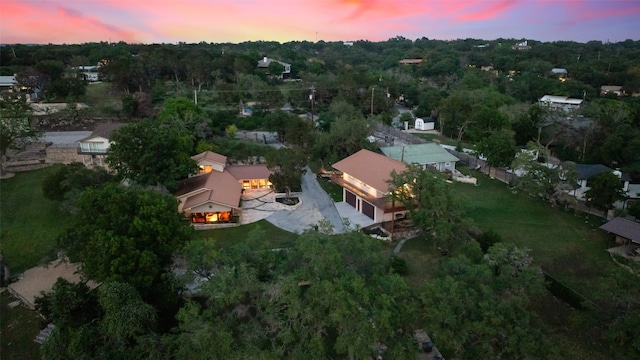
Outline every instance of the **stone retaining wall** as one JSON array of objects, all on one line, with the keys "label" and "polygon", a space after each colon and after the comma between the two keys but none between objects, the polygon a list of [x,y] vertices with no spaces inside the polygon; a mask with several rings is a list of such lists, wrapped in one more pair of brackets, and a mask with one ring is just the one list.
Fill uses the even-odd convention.
[{"label": "stone retaining wall", "polygon": [[83,156],[79,154],[76,146],[69,147],[53,145],[46,148],[46,158],[45,163],[50,164],[58,163],[69,164],[75,162],[83,163]]}]

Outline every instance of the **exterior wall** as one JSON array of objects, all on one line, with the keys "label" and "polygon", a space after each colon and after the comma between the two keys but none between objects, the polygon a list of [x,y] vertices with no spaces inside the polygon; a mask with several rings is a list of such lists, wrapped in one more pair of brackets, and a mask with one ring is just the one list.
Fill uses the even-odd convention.
[{"label": "exterior wall", "polygon": [[[364,214],[363,207],[363,203],[365,202],[373,205],[374,211],[374,218],[372,219],[375,223],[379,223],[385,221],[392,221],[394,214],[392,213],[386,213],[385,215],[384,209],[378,207],[374,204],[371,204],[368,200],[364,199],[357,194],[352,193],[355,197],[355,204],[354,208],[360,213]],[[347,200],[347,189],[343,188],[343,202],[349,203]],[[395,213],[398,214],[403,213],[407,211],[404,211]]]},{"label": "exterior wall", "polygon": [[424,168],[428,170],[428,167],[432,167],[441,172],[448,171],[446,170],[453,172],[455,169],[455,162],[442,162],[438,163],[424,164]]},{"label": "exterior wall", "polygon": [[207,203],[209,204],[205,204],[192,208],[191,209],[191,213],[208,212],[224,212],[233,210],[229,207],[218,204],[212,203]]},{"label": "exterior wall", "polygon": [[213,170],[220,172],[223,172],[224,170],[224,164],[221,164],[216,162],[212,162],[204,160],[200,160],[198,163],[199,166],[211,166]]},{"label": "exterior wall", "polygon": [[355,187],[356,187],[362,191],[367,193],[377,198],[381,198],[385,195],[383,193],[373,188],[359,180],[351,176],[346,173],[343,173],[342,177],[345,182],[347,182]]},{"label": "exterior wall", "polygon": [[82,152],[106,153],[110,146],[108,139],[100,138],[96,138],[90,140],[84,141],[80,143],[80,148]]},{"label": "exterior wall", "polygon": [[78,154],[77,146],[68,147],[52,145],[46,148],[46,157],[45,162],[50,164],[57,163],[68,164],[76,162],[83,162],[83,155]]}]

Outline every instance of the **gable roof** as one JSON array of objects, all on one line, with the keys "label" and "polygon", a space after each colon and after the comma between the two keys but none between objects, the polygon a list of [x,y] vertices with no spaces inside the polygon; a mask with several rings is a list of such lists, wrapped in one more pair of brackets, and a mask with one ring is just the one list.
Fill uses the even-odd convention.
[{"label": "gable roof", "polygon": [[620,217],[616,217],[603,225],[599,228],[613,234],[626,238],[636,243],[640,243],[640,222],[630,220]]},{"label": "gable roof", "polygon": [[255,165],[230,165],[225,168],[234,178],[238,180],[257,179],[267,179],[272,173],[265,164],[257,164]]},{"label": "gable roof", "polygon": [[177,197],[187,196],[182,208],[189,208],[203,204],[207,202],[213,202],[231,207],[238,208],[239,206],[242,188],[242,184],[228,172],[223,172],[213,171],[206,174],[185,179],[174,194]]},{"label": "gable roof", "polygon": [[104,138],[109,139],[110,135],[116,130],[126,125],[127,124],[121,123],[99,123],[96,127],[93,132],[89,136],[79,140],[80,142],[89,140],[93,138],[100,137]]},{"label": "gable roof", "polygon": [[201,160],[206,160],[212,162],[219,163],[223,165],[225,165],[227,160],[227,157],[223,155],[215,153],[211,151],[207,151],[200,153],[191,157],[194,160],[198,162]]},{"label": "gable roof", "polygon": [[352,176],[379,191],[384,193],[388,193],[389,187],[388,180],[390,180],[392,171],[400,173],[406,170],[407,166],[403,163],[399,161],[377,153],[364,149],[334,164],[333,168]]},{"label": "gable roof", "polygon": [[422,144],[416,144],[401,146],[382,147],[381,150],[386,156],[403,162],[408,164],[415,163],[424,165],[425,164],[448,162],[454,162],[459,161],[459,159],[435,143],[426,143]]},{"label": "gable roof", "polygon": [[578,175],[578,180],[586,180],[597,174],[605,172],[609,172],[613,171],[613,170],[603,165],[599,164],[575,164],[575,170]]}]

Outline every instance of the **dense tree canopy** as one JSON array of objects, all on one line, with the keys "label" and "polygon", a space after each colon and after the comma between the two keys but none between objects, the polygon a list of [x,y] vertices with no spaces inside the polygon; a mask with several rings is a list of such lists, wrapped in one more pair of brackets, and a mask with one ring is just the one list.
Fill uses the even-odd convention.
[{"label": "dense tree canopy", "polygon": [[170,190],[174,190],[182,179],[196,172],[197,164],[191,157],[195,148],[194,135],[183,127],[179,120],[163,120],[145,119],[138,122],[129,124],[113,133],[110,139],[113,143],[110,148],[107,162],[120,178],[129,180],[134,183],[146,186],[164,186]]},{"label": "dense tree canopy", "polygon": [[[72,224],[67,232],[60,239],[61,245],[69,251],[70,255],[83,263],[83,272],[88,278],[99,282],[108,281],[124,282],[132,285],[148,300],[172,288],[167,277],[173,254],[190,239],[193,230],[177,211],[177,202],[172,196],[149,190],[145,190],[135,187],[126,187],[116,184],[109,184],[103,187],[86,189],[75,204],[76,208]],[[167,299],[165,292],[158,300]]]}]

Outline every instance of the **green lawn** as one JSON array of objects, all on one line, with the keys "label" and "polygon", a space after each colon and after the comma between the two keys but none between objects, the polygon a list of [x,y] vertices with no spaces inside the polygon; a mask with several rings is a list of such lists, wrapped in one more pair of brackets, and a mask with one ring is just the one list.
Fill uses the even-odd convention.
[{"label": "green lawn", "polygon": [[332,182],[328,179],[322,178],[318,178],[318,182],[323,189],[331,198],[335,202],[339,202],[343,201],[343,196],[342,187]]},{"label": "green lawn", "polygon": [[[407,282],[413,289],[423,285],[427,281],[434,279],[439,261],[442,257],[439,250],[433,246],[433,242],[427,240],[421,236],[406,241],[398,255],[400,257],[406,260],[407,264],[408,272],[405,278]],[[392,251],[396,244],[393,244]]]},{"label": "green lawn", "polygon": [[52,168],[45,168],[39,170],[17,173],[12,178],[0,180],[0,248],[5,259],[10,268],[11,273],[15,275],[39,264],[45,260],[54,258],[56,250],[56,237],[64,230],[68,220],[68,216],[58,209],[60,205],[56,202],[45,199],[42,193],[41,186],[42,179]]},{"label": "green lawn", "polygon": [[31,310],[21,305],[11,308],[7,304],[17,300],[5,291],[0,296],[0,358],[4,360],[37,360],[41,358],[39,352],[40,346],[33,341],[40,330],[40,318],[35,311]]},{"label": "green lawn", "polygon": [[600,218],[580,213],[575,214],[556,208],[552,208],[544,202],[513,190],[509,190],[504,183],[489,178],[478,172],[473,173],[478,179],[478,186],[458,183],[451,184],[463,202],[466,217],[470,218],[484,231],[492,229],[502,236],[503,240],[530,249],[535,262],[555,277],[586,294],[597,278],[605,274],[606,270],[616,266],[611,260],[605,249],[614,245],[608,235],[597,229],[604,221]]},{"label": "green lawn", "polygon": [[91,83],[87,85],[86,92],[82,102],[86,103],[90,107],[90,111],[94,114],[101,114],[103,108],[108,107],[119,109],[122,104],[120,96],[115,94],[111,89],[111,84],[103,82],[101,83]]},{"label": "green lawn", "polygon": [[195,236],[202,238],[214,239],[216,246],[220,248],[229,247],[236,243],[245,241],[249,233],[258,227],[264,232],[263,239],[275,248],[291,246],[298,235],[281,229],[264,220],[253,223],[234,227],[197,231]]}]

